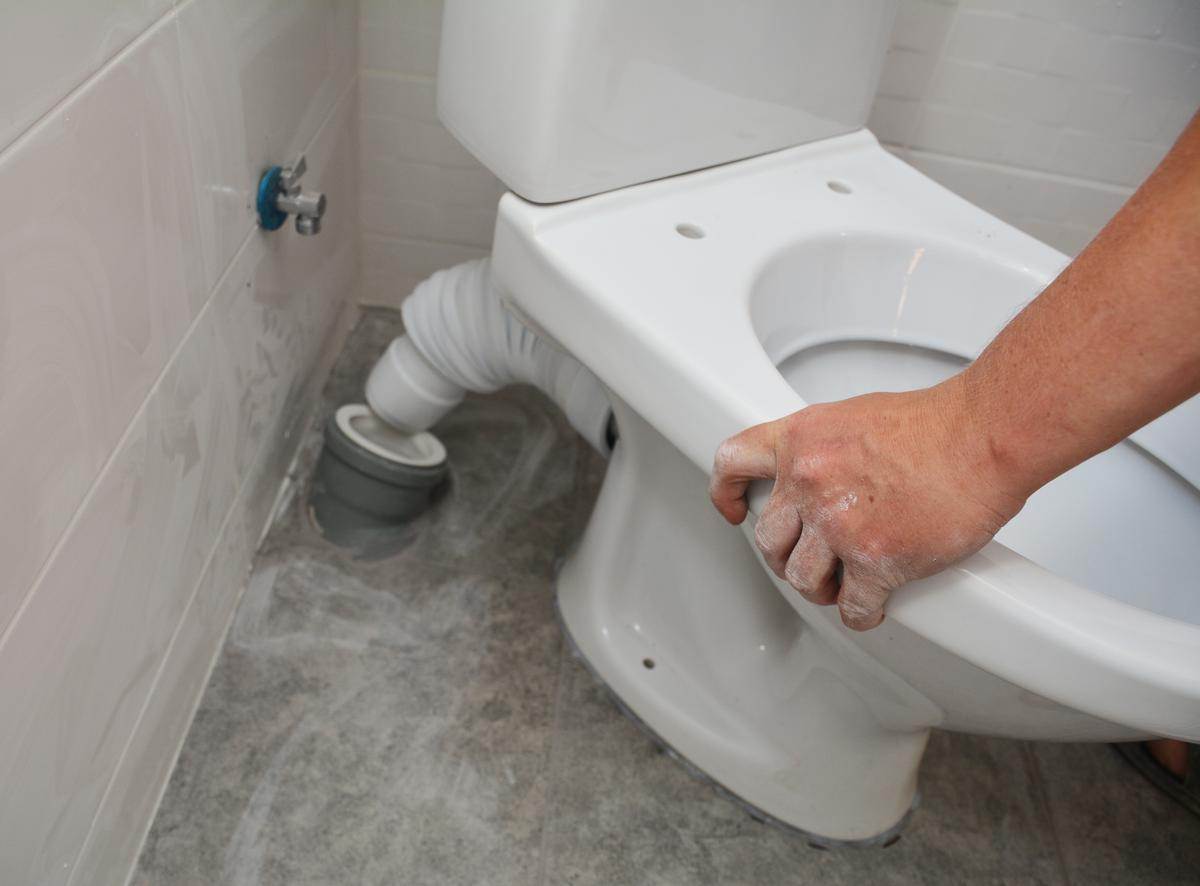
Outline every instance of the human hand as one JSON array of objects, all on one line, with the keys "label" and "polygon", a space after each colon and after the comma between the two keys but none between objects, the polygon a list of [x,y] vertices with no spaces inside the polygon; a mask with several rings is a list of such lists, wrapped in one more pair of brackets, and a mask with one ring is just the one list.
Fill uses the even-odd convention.
[{"label": "human hand", "polygon": [[813,603],[838,606],[843,623],[856,630],[871,629],[881,623],[889,594],[905,582],[933,575],[979,550],[1020,510],[1029,494],[1003,475],[989,449],[987,435],[970,420],[965,391],[955,378],[933,388],[903,393],[874,393],[834,403],[814,405],[778,420],[755,426],[723,442],[716,454],[710,490],[711,501],[730,524],[741,524],[748,512],[745,493],[752,480],[774,479],[774,489],[755,526],[756,543],[770,569]]}]

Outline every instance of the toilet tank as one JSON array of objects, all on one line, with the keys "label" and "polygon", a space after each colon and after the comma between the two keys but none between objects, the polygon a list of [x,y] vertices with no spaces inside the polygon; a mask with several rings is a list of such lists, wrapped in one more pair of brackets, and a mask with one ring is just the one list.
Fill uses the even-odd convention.
[{"label": "toilet tank", "polygon": [[514,192],[533,202],[558,202],[722,163],[852,131],[864,125],[876,89],[894,14],[893,0],[445,0],[437,91],[439,117],[456,138]]}]

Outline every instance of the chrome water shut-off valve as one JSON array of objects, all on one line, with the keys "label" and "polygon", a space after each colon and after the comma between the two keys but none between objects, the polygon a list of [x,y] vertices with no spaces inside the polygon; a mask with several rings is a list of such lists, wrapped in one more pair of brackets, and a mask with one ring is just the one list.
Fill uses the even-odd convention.
[{"label": "chrome water shut-off valve", "polygon": [[261,228],[271,231],[281,228],[290,213],[295,215],[296,231],[304,236],[320,233],[321,220],[326,208],[326,199],[324,193],[303,191],[299,182],[306,169],[306,158],[302,155],[288,166],[273,166],[264,172],[258,185],[257,206]]}]

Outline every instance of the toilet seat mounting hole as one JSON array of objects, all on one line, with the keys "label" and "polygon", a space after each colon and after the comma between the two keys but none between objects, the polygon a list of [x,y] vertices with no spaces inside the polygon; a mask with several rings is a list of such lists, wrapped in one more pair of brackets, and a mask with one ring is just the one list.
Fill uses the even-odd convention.
[{"label": "toilet seat mounting hole", "polygon": [[853,189],[847,184],[839,180],[829,180],[826,184],[829,189],[837,194],[848,195],[853,193]]},{"label": "toilet seat mounting hole", "polygon": [[676,225],[675,229],[677,233],[686,238],[691,239],[703,239],[707,234],[700,226],[690,223],[683,222]]},{"label": "toilet seat mounting hole", "polygon": [[654,659],[648,657],[643,659],[642,663],[644,667],[648,670],[654,669],[656,664]]}]

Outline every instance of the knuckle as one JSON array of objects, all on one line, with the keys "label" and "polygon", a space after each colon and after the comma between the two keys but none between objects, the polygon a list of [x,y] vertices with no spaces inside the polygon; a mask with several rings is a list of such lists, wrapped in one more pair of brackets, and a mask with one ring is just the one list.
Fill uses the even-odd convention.
[{"label": "knuckle", "polygon": [[722,442],[717,449],[714,458],[714,474],[719,475],[727,473],[736,459],[737,449],[737,445],[731,437]]},{"label": "knuckle", "polygon": [[814,476],[814,466],[812,456],[807,453],[796,453],[789,459],[787,473],[789,479],[798,484],[807,484]]},{"label": "knuckle", "polygon": [[790,561],[785,568],[784,573],[785,580],[796,590],[803,595],[807,596],[811,590],[807,579],[802,570]]},{"label": "knuckle", "polygon": [[845,626],[854,630],[864,630],[872,626],[875,620],[873,612],[846,607],[839,607],[842,620]]},{"label": "knuckle", "polygon": [[853,630],[867,630],[876,626],[882,619],[882,613],[889,593],[885,588],[853,586],[839,595],[838,600],[839,613],[844,624]]},{"label": "knuckle", "polygon": [[778,577],[786,580],[784,575],[785,561],[785,555],[781,549],[785,543],[769,528],[761,530],[756,526],[755,535],[755,544],[769,569]]},{"label": "knuckle", "polygon": [[725,497],[723,493],[722,485],[718,474],[714,473],[709,483],[708,490],[709,499],[715,503],[719,503],[723,501]]},{"label": "knuckle", "polygon": [[755,527],[754,532],[754,536],[755,544],[759,551],[765,555],[769,554],[772,547],[772,540],[769,530],[766,525],[766,521],[760,518]]},{"label": "knuckle", "polygon": [[891,544],[889,539],[880,532],[862,532],[855,540],[856,557],[866,565],[874,567],[887,560],[891,554]]},{"label": "knuckle", "polygon": [[829,405],[824,403],[818,403],[816,404],[811,404],[800,410],[792,414],[791,419],[798,424],[805,424],[818,420],[828,411]]},{"label": "knuckle", "polygon": [[810,597],[818,590],[812,574],[812,570],[807,563],[799,562],[790,558],[784,569],[784,578],[791,586],[803,596]]}]

